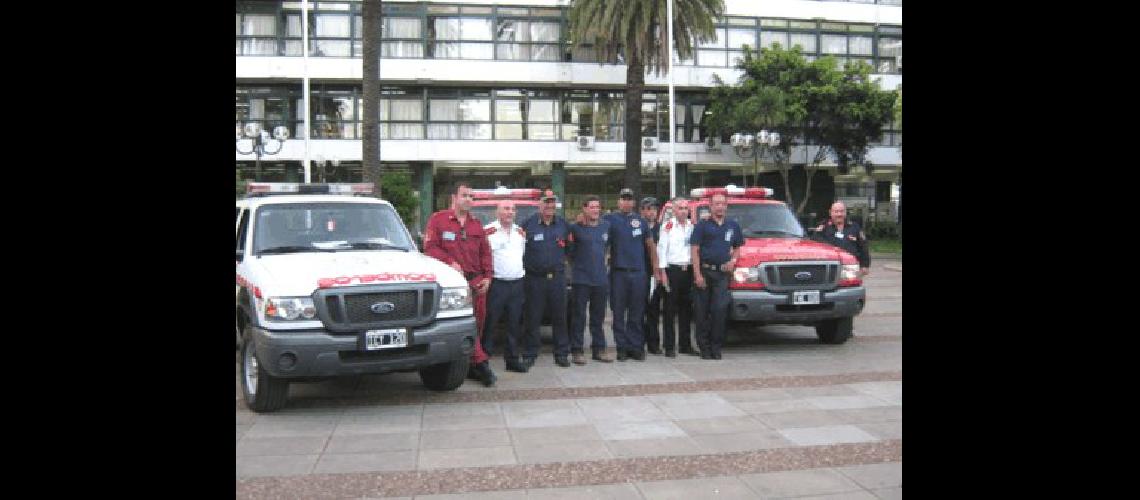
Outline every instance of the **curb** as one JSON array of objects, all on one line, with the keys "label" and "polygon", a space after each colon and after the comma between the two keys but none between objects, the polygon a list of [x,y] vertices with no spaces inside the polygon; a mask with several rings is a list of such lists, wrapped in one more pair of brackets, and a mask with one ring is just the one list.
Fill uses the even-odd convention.
[{"label": "curb", "polygon": [[897,265],[885,265],[883,266],[885,269],[900,272],[902,272],[902,267],[901,263]]}]

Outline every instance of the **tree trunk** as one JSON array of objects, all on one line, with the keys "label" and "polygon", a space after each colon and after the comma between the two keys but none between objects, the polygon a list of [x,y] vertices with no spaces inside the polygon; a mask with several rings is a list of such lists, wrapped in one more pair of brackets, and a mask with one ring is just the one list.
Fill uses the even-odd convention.
[{"label": "tree trunk", "polygon": [[812,181],[816,172],[818,171],[821,163],[826,156],[827,147],[821,145],[811,163],[812,167],[809,171],[805,165],[805,173],[806,177],[805,182],[805,194],[804,198],[800,203],[796,211],[796,216],[801,215],[806,206],[807,202],[810,197],[810,192]]},{"label": "tree trunk", "polygon": [[624,183],[623,188],[629,188],[633,190],[635,199],[640,198],[641,156],[641,118],[642,96],[644,89],[644,65],[634,57],[629,62],[627,69],[627,85],[624,102],[625,106],[625,160]]},{"label": "tree trunk", "polygon": [[362,155],[363,181],[374,184],[374,196],[381,197],[380,138],[378,124],[379,119],[380,79],[381,15],[382,0],[364,0],[362,5],[363,85]]},{"label": "tree trunk", "polygon": [[779,167],[782,179],[783,179],[786,199],[788,206],[795,206],[793,196],[790,187],[790,163],[785,163]]}]

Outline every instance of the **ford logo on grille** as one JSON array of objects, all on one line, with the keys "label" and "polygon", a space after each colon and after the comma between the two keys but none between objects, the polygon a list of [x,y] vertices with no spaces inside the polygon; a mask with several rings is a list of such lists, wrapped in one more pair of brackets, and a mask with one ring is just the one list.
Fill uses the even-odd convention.
[{"label": "ford logo on grille", "polygon": [[794,276],[796,280],[802,281],[806,281],[812,279],[812,273],[807,271],[802,271],[801,272],[797,272]]},{"label": "ford logo on grille", "polygon": [[394,304],[390,302],[379,302],[371,305],[370,308],[371,311],[376,314],[384,314],[392,312],[395,308]]}]

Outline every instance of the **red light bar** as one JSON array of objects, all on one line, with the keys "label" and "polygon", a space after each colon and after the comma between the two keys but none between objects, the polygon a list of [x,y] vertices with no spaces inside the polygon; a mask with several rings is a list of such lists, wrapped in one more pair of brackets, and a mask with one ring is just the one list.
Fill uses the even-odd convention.
[{"label": "red light bar", "polygon": [[773,196],[774,192],[771,188],[759,187],[742,188],[731,185],[723,187],[714,187],[696,188],[691,190],[691,197],[696,198],[705,198],[710,197],[716,194],[722,194],[728,197],[741,198],[756,198],[754,199],[767,198]]},{"label": "red light bar", "polygon": [[541,190],[537,189],[511,189],[503,187],[493,189],[472,189],[473,198],[482,200],[491,199],[515,199],[524,200],[533,199],[538,200],[541,195]]},{"label": "red light bar", "polygon": [[312,183],[308,184],[298,183],[258,182],[249,182],[247,186],[247,194],[344,194],[348,195],[359,194],[372,194],[375,186],[371,183]]}]

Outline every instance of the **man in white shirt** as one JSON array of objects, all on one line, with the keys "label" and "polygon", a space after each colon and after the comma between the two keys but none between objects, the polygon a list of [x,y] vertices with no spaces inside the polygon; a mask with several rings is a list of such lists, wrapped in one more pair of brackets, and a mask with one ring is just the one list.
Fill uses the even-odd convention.
[{"label": "man in white shirt", "polygon": [[523,301],[525,297],[523,283],[524,272],[523,259],[526,237],[521,227],[513,223],[516,211],[512,200],[502,200],[497,207],[497,221],[492,222],[484,227],[492,254],[493,268],[493,277],[488,294],[486,318],[483,330],[483,349],[489,356],[492,351],[495,327],[499,320],[505,316],[507,323],[507,340],[504,356],[507,371],[528,372],[528,366],[519,362],[518,354],[521,346]]},{"label": "man in white shirt", "polygon": [[[662,340],[667,357],[676,357],[675,348],[679,334],[680,353],[697,354],[692,347],[691,332],[692,309],[691,290],[693,279],[689,238],[693,229],[693,224],[689,219],[689,201],[683,197],[678,197],[673,200],[673,210],[674,216],[661,227],[657,247],[659,268],[655,273],[660,286],[666,287],[664,320],[662,330]],[[674,328],[674,319],[679,319],[679,328]]]}]

